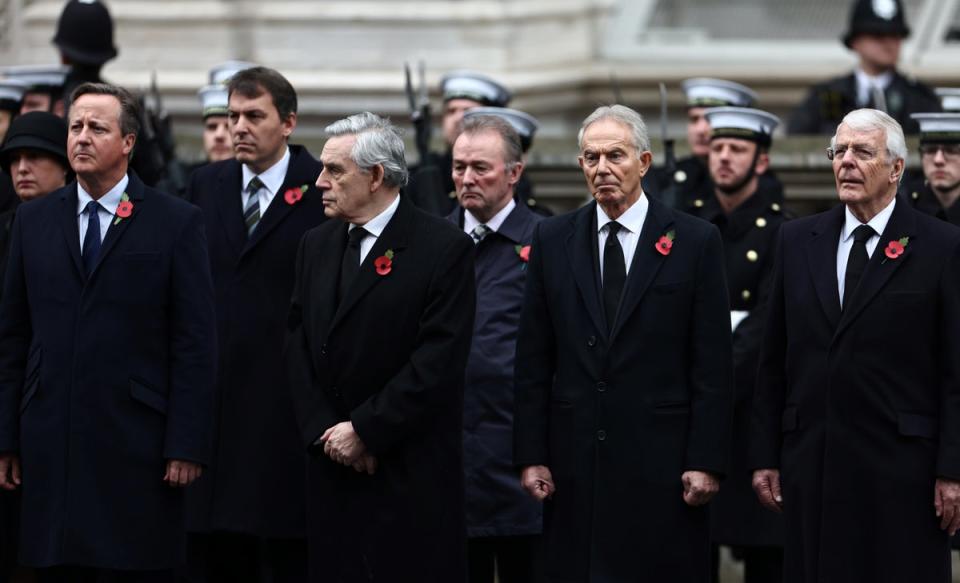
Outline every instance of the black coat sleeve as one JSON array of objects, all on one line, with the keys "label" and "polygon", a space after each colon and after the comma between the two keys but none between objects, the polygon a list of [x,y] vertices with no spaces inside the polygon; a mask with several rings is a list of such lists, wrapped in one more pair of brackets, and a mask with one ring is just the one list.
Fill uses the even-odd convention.
[{"label": "black coat sleeve", "polygon": [[[24,383],[28,349],[32,338],[32,331],[23,265],[21,235],[21,213],[17,213],[11,232],[9,256],[5,273],[2,300],[0,304],[0,452],[17,452],[19,448],[19,416],[22,387]],[[38,354],[37,359],[43,356]]]}]

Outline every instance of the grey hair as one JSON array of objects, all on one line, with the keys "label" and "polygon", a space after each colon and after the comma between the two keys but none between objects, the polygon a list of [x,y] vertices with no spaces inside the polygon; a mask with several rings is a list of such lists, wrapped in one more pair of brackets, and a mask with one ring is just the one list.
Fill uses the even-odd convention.
[{"label": "grey hair", "polygon": [[510,123],[500,117],[492,115],[472,115],[463,119],[461,135],[474,135],[484,132],[493,132],[498,134],[501,138],[503,145],[504,162],[506,163],[508,171],[514,166],[522,162],[522,150],[521,141],[518,133]]},{"label": "grey hair", "polygon": [[600,106],[584,120],[578,133],[578,147],[582,149],[583,145],[583,138],[586,128],[595,122],[605,119],[612,119],[628,127],[631,131],[638,158],[642,152],[650,150],[650,142],[645,123],[641,115],[632,109],[622,105]]},{"label": "grey hair", "polygon": [[[873,131],[880,130],[884,131],[886,139],[886,149],[889,157],[894,161],[900,159],[905,161],[907,157],[907,149],[904,135],[901,125],[885,112],[873,109],[864,108],[851,111],[843,118],[840,125],[844,125],[856,131]],[[833,149],[836,145],[836,134],[831,139],[830,145]]]},{"label": "grey hair", "polygon": [[356,141],[351,150],[350,157],[363,172],[367,173],[376,165],[382,166],[384,171],[384,184],[393,187],[404,187],[408,181],[408,170],[406,166],[404,147],[401,130],[390,123],[389,119],[380,117],[370,112],[362,112],[337,121],[325,128],[325,133],[330,137],[349,135],[356,135]]}]

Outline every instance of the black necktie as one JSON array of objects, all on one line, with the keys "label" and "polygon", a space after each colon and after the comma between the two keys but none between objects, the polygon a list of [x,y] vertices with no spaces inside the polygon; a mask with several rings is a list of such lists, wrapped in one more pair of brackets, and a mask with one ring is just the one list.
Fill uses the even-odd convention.
[{"label": "black necktie", "polygon": [[622,226],[614,221],[607,224],[608,231],[604,247],[603,272],[603,300],[608,329],[612,331],[620,300],[626,280],[625,260],[623,250],[617,235]]},{"label": "black necktie", "polygon": [[344,298],[352,282],[359,271],[361,241],[368,233],[363,227],[355,227],[349,230],[348,237],[348,243],[343,255],[340,272],[339,295],[340,301]]},{"label": "black necktie", "polygon": [[98,214],[100,209],[100,204],[96,201],[89,201],[84,210],[88,214],[87,229],[83,240],[82,253],[82,257],[87,276],[91,274],[95,266],[101,246],[101,232]]},{"label": "black necktie", "polygon": [[875,233],[874,229],[868,225],[860,225],[853,231],[854,241],[849,253],[845,275],[844,284],[844,307],[848,299],[852,296],[868,262],[869,258],[866,247],[866,243]]}]

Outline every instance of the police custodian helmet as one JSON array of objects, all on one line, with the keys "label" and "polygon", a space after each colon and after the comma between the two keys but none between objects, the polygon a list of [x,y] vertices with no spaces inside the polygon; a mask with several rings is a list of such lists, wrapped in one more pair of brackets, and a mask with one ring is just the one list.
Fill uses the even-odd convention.
[{"label": "police custodian helmet", "polygon": [[53,42],[72,63],[83,65],[101,65],[117,56],[118,52],[113,42],[113,21],[107,7],[97,0],[69,0],[61,13]]}]

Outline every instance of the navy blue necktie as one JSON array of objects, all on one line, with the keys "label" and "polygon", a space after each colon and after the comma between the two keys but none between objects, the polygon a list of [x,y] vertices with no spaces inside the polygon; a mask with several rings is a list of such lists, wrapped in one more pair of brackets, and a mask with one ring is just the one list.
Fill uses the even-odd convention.
[{"label": "navy blue necktie", "polygon": [[84,211],[88,216],[87,228],[83,242],[82,253],[83,262],[88,276],[91,274],[95,266],[101,246],[101,237],[98,213],[101,207],[97,201],[90,201],[86,206]]}]

